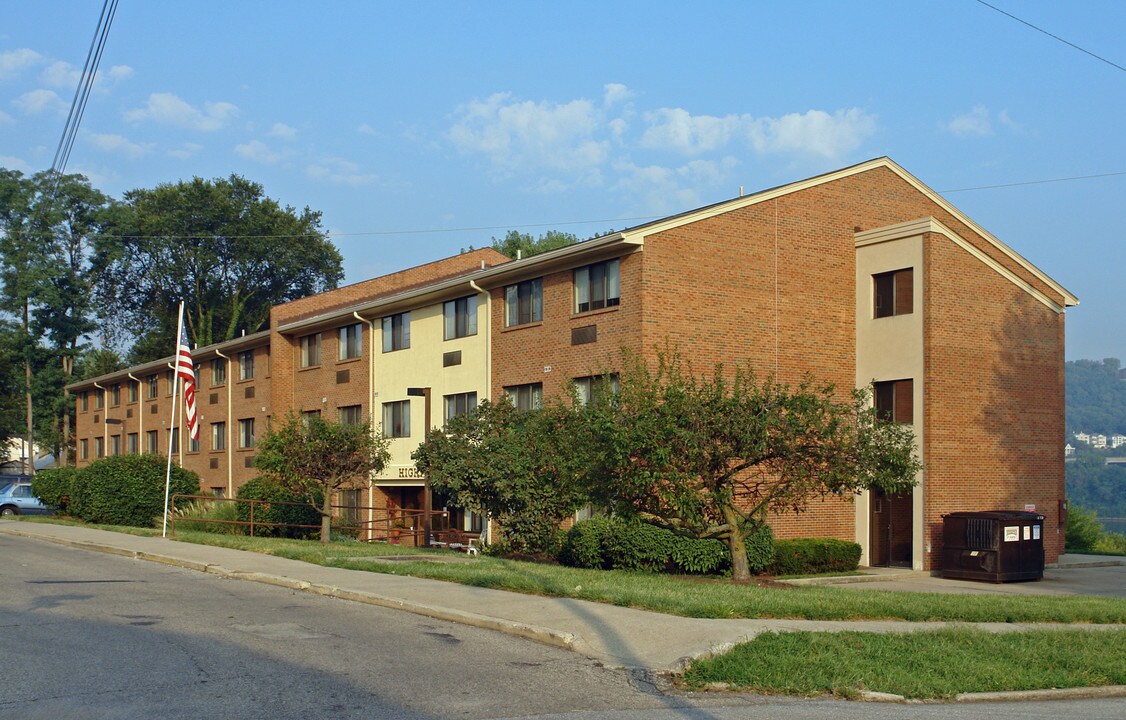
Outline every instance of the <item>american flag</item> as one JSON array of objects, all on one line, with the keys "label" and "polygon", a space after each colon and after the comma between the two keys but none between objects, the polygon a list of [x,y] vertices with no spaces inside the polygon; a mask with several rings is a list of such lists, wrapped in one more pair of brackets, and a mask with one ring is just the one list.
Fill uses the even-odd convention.
[{"label": "american flag", "polygon": [[196,415],[195,396],[195,375],[191,352],[186,329],[182,325],[177,356],[176,372],[182,383],[184,391],[184,405],[187,418],[190,437],[194,440],[198,439],[198,427]]}]

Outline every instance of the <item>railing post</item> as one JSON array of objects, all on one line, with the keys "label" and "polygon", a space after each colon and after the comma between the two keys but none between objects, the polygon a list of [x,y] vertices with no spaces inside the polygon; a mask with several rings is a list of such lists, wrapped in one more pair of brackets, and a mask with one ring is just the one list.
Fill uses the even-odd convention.
[{"label": "railing post", "polygon": [[250,509],[250,537],[254,537],[254,525],[255,507],[257,500],[252,499]]}]

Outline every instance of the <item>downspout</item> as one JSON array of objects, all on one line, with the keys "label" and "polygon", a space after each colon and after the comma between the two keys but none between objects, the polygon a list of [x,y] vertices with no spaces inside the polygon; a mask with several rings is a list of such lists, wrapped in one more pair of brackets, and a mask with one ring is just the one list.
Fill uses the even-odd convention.
[{"label": "downspout", "polygon": [[131,372],[127,373],[129,378],[137,383],[137,388],[138,406],[137,410],[138,416],[138,447],[137,445],[138,454],[140,454],[141,443],[144,438],[143,421],[144,417],[144,413],[142,410],[142,404],[140,400],[142,390],[140,378],[135,377]]},{"label": "downspout", "polygon": [[[102,448],[103,452],[103,457],[108,457],[108,393],[107,389],[96,382],[93,382],[94,387],[102,390],[102,406],[103,444]],[[29,458],[33,453],[29,448]]]},{"label": "downspout", "polygon": [[234,498],[233,481],[233,455],[231,447],[232,417],[232,388],[233,380],[231,360],[228,356],[223,355],[220,351],[216,350],[216,355],[226,361],[225,383],[227,392],[227,412],[225,422],[224,452],[227,458],[227,498]]},{"label": "downspout", "polygon": [[[486,399],[491,399],[492,388],[491,381],[492,371],[491,334],[492,315],[491,306],[491,293],[483,289],[472,279],[468,282],[472,289],[485,296],[486,319],[485,326],[485,377]],[[483,526],[486,544],[490,544],[492,540],[491,524],[487,515],[485,516]]]},{"label": "downspout", "polygon": [[[354,311],[353,316],[359,321],[367,324],[369,328],[369,364],[368,371],[369,388],[368,392],[369,422],[369,431],[374,439],[375,433],[374,394],[375,390],[375,344],[376,338],[374,326],[374,321],[368,320]],[[369,471],[368,478],[368,501],[366,531],[369,542],[373,539],[374,519],[374,481]]]}]

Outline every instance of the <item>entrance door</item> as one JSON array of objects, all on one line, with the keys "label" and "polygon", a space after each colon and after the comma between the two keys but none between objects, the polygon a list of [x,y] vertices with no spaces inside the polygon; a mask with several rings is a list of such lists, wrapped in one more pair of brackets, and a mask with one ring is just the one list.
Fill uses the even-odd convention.
[{"label": "entrance door", "polygon": [[870,522],[869,567],[912,567],[913,511],[912,509],[912,492],[888,494],[880,490],[873,490],[870,502]]}]

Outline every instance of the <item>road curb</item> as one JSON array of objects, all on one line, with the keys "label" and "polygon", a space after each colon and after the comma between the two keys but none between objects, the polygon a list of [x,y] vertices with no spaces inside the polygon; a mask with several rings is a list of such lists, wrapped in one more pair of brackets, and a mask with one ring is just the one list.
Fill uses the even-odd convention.
[{"label": "road curb", "polygon": [[1112,685],[1107,686],[1064,688],[1018,691],[967,693],[956,695],[953,701],[961,703],[1035,701],[1073,699],[1085,699],[1126,697],[1126,685]]}]

